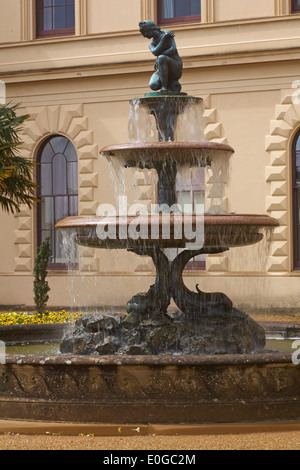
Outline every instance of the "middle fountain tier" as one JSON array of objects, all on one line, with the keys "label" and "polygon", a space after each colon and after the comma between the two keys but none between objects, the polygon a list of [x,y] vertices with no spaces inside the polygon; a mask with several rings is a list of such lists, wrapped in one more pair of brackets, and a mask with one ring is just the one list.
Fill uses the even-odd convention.
[{"label": "middle fountain tier", "polygon": [[[127,304],[127,316],[119,321],[115,329],[114,353],[127,354],[179,353],[184,354],[204,354],[245,353],[259,352],[265,348],[265,331],[248,316],[234,308],[230,299],[223,293],[202,293],[197,284],[196,293],[188,289],[183,280],[183,272],[187,263],[197,255],[222,253],[231,248],[256,244],[263,239],[266,228],[271,229],[279,225],[275,219],[265,215],[248,215],[205,213],[184,214],[177,203],[176,178],[181,168],[202,167],[217,165],[217,172],[228,167],[229,158],[235,152],[230,146],[204,140],[204,132],[202,100],[182,93],[165,95],[161,92],[148,94],[131,102],[129,125],[131,143],[106,147],[101,152],[102,156],[125,167],[156,170],[158,177],[158,199],[153,213],[134,216],[76,217],[64,219],[56,227],[71,234],[78,245],[107,249],[126,249],[142,256],[151,256],[156,268],[156,280],[147,293],[137,294]],[[179,309],[181,321],[177,321],[167,313],[172,298]],[[164,252],[164,248],[180,248],[178,255],[171,264]],[[130,237],[132,226],[138,227],[139,237]],[[73,338],[67,337],[63,349],[68,350]],[[90,353],[92,346],[88,344],[79,353]],[[102,348],[94,349],[101,355]],[[77,330],[81,334],[84,328]]]}]

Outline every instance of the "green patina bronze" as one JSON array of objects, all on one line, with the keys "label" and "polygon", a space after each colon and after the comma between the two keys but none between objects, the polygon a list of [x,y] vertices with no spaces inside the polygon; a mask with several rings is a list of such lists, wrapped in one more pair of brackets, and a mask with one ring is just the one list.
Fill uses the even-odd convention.
[{"label": "green patina bronze", "polygon": [[182,61],[178,53],[174,37],[175,37],[174,31],[164,31],[153,22],[151,21],[139,22],[139,24],[141,33],[145,38],[152,39],[149,48],[153,55],[157,57],[155,65],[155,72],[152,76],[149,85],[154,92],[160,90],[164,93],[169,92],[178,93],[182,90],[179,81],[182,76]]}]

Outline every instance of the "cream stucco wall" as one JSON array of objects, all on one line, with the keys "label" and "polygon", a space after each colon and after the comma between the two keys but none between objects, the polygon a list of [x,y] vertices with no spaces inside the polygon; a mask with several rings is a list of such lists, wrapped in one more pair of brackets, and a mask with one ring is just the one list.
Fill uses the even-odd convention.
[{"label": "cream stucco wall", "polygon": [[[207,271],[186,273],[186,282],[192,288],[199,281],[203,290],[225,292],[238,304],[300,307],[300,272],[293,271],[291,228],[290,149],[292,137],[300,125],[300,110],[292,104],[293,82],[299,78],[300,44],[300,14],[292,15],[287,0],[267,0],[263,2],[240,0],[202,0],[202,24],[174,25],[178,47],[184,62],[183,91],[203,98],[206,123],[205,135],[208,140],[227,143],[236,149],[230,163],[230,177],[226,184],[225,198],[228,210],[239,213],[267,213],[279,219],[282,227],[277,229],[267,257],[260,247],[207,258]],[[22,103],[23,110],[31,114],[23,135],[24,145],[23,154],[35,159],[41,141],[54,133],[61,133],[71,139],[77,150],[79,161],[79,211],[81,215],[95,215],[99,203],[115,202],[116,196],[121,190],[111,177],[111,170],[107,162],[99,156],[99,150],[106,145],[128,141],[127,128],[130,99],[148,92],[148,81],[154,65],[147,41],[138,33],[138,22],[143,19],[155,19],[155,2],[151,0],[76,0],[76,33],[74,37],[34,39],[32,0],[14,0],[8,3],[0,0],[0,79],[6,81],[8,101]],[[148,290],[154,278],[152,261],[127,252],[95,252],[89,249],[82,249],[81,273],[49,273],[51,305],[123,305],[135,293]],[[23,207],[17,217],[0,213],[1,236],[0,253],[0,304],[32,304],[33,264],[36,251],[36,212]],[[153,196],[151,176],[128,169],[125,175],[129,203],[139,198],[148,204]],[[264,270],[259,262],[251,263],[253,259],[266,257]]]}]

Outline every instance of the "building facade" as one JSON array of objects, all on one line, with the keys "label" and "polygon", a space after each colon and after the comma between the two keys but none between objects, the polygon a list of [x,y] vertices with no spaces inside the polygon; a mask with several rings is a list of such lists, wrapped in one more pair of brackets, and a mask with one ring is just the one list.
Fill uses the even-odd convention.
[{"label": "building facade", "polygon": [[[203,291],[223,291],[238,305],[285,308],[300,306],[300,8],[299,0],[153,0],[0,0],[0,80],[5,81],[7,102],[21,103],[21,111],[30,115],[22,135],[22,154],[37,162],[36,175],[42,203],[31,210],[25,207],[15,216],[0,212],[0,305],[33,305],[33,267],[38,245],[45,236],[52,236],[52,257],[49,264],[50,306],[88,306],[124,305],[131,295],[148,290],[153,281],[154,269],[152,261],[127,252],[106,252],[80,248],[80,257],[67,270],[60,237],[54,230],[55,223],[68,215],[95,215],[100,203],[117,203],[117,196],[122,194],[124,181],[129,203],[140,201],[150,205],[155,196],[152,173],[130,170],[122,173],[121,183],[114,179],[113,169],[98,153],[105,145],[128,142],[129,100],[149,92],[148,83],[155,63],[147,42],[139,32],[138,22],[151,19],[164,28],[173,30],[183,63],[182,91],[203,98],[206,140],[230,144],[234,149],[222,203],[228,212],[244,214],[268,214],[281,222],[274,232],[270,243],[251,248],[237,249],[221,255],[207,257],[185,273],[185,280],[190,289],[198,283]],[[208,189],[211,175],[207,171],[206,180]]]}]

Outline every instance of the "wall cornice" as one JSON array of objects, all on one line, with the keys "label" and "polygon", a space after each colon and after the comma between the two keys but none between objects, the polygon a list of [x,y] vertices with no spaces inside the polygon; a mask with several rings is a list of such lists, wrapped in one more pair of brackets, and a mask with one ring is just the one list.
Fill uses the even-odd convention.
[{"label": "wall cornice", "polygon": [[[151,71],[153,67],[153,59],[147,51],[129,53],[94,56],[89,64],[88,60],[92,57],[81,57],[56,59],[50,68],[49,61],[39,63],[35,62],[0,64],[0,76],[7,84],[12,83],[63,79],[80,77],[132,74]],[[262,63],[296,61],[300,61],[300,48],[299,43],[300,37],[283,43],[282,47],[266,48],[267,44],[260,44],[261,48],[249,49],[250,44],[245,44],[244,50],[241,44],[236,45],[236,51],[224,50],[227,46],[205,47],[182,48],[181,53],[185,68],[200,68],[251,64]],[[277,41],[277,46],[281,45]]]}]

